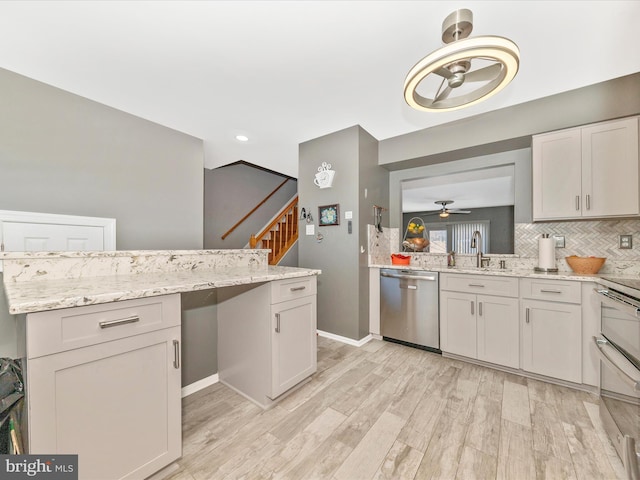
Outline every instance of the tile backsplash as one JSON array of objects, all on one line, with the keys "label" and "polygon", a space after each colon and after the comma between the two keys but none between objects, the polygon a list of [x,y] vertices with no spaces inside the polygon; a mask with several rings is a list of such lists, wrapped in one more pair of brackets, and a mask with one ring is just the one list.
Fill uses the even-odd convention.
[{"label": "tile backsplash", "polygon": [[[607,260],[599,273],[640,275],[640,219],[636,220],[588,220],[530,223],[515,223],[515,256],[504,255],[510,268],[533,268],[538,263],[538,240],[542,234],[556,235],[565,237],[565,248],[556,248],[556,263],[559,271],[571,271],[564,258],[571,255],[607,257]],[[399,228],[384,228],[382,233],[377,232],[373,226],[369,224],[369,263],[381,265],[390,264],[390,253],[399,252]],[[446,255],[416,253],[411,263],[417,265],[446,265]],[[619,249],[619,235],[632,235],[634,240],[632,249]],[[475,262],[475,256],[459,255],[458,259],[459,265]]]}]

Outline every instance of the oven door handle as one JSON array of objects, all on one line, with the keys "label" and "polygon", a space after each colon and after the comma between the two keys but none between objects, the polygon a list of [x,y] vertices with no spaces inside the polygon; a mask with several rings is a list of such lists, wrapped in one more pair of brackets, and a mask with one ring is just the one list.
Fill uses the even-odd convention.
[{"label": "oven door handle", "polygon": [[616,372],[621,379],[637,392],[640,392],[640,381],[633,378],[619,366],[619,364],[605,351],[609,349],[617,351],[606,339],[593,336],[592,338],[600,358]]},{"label": "oven door handle", "polygon": [[637,318],[640,317],[640,308],[633,305],[625,302],[621,300],[616,296],[612,295],[608,290],[599,288],[595,288],[594,290],[597,294],[601,296],[601,301],[609,306],[616,309],[621,310]]}]

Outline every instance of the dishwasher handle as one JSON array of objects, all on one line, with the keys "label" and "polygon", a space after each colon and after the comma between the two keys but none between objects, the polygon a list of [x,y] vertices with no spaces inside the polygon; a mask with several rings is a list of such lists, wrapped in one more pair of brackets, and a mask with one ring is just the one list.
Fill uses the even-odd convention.
[{"label": "dishwasher handle", "polygon": [[428,276],[410,275],[394,274],[385,272],[381,272],[379,276],[383,277],[401,279],[415,280],[436,281],[438,277],[434,276]]}]

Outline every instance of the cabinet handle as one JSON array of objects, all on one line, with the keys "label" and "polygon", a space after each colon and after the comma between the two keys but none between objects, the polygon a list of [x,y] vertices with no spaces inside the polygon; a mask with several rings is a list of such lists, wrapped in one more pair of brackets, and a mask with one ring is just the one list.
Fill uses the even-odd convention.
[{"label": "cabinet handle", "polygon": [[479,316],[482,316],[482,302],[478,302],[478,312]]},{"label": "cabinet handle", "polygon": [[586,196],[586,209],[589,210],[590,210],[590,196],[588,193]]},{"label": "cabinet handle", "polygon": [[476,302],[471,302],[471,315],[474,315],[475,314],[474,309],[474,303]]},{"label": "cabinet handle", "polygon": [[552,293],[561,294],[562,292],[563,291],[559,290],[543,289],[539,290],[543,293]]},{"label": "cabinet handle", "polygon": [[470,287],[480,287],[484,288],[486,286],[483,284],[479,284],[471,283],[467,285]]},{"label": "cabinet handle", "polygon": [[137,316],[131,316],[126,318],[106,321],[99,322],[99,327],[102,329],[114,327],[127,324],[139,322],[140,318]]},{"label": "cabinet handle", "polygon": [[306,289],[306,286],[300,286],[298,287],[294,287],[290,288],[290,291],[294,292],[295,291],[300,291]]},{"label": "cabinet handle", "polygon": [[177,340],[173,340],[174,352],[174,358],[173,365],[175,369],[179,369],[180,367],[180,348],[179,341]]},{"label": "cabinet handle", "polygon": [[525,310],[525,320],[528,325],[530,322],[530,315],[528,306]]},{"label": "cabinet handle", "polygon": [[275,314],[276,318],[276,324],[275,331],[276,333],[280,333],[280,314],[278,313]]},{"label": "cabinet handle", "polygon": [[576,197],[576,211],[579,211],[580,209],[580,197],[578,194]]}]

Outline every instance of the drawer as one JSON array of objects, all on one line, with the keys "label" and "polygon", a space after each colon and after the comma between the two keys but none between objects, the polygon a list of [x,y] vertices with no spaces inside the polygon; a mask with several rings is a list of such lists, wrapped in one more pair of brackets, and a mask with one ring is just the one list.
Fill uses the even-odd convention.
[{"label": "drawer", "polygon": [[27,340],[27,358],[34,358],[97,344],[180,325],[181,321],[180,295],[176,294],[71,308],[28,314],[26,318]]},{"label": "drawer", "polygon": [[271,304],[277,303],[293,299],[316,294],[317,293],[316,284],[316,275],[312,276],[282,280],[279,280],[271,282]]},{"label": "drawer", "polygon": [[577,281],[570,281],[552,280],[532,278],[522,278],[520,281],[522,298],[546,300],[569,303],[581,303],[581,282]]},{"label": "drawer", "polygon": [[447,273],[440,276],[440,286],[441,290],[448,290],[468,293],[492,295],[496,295],[510,297],[518,297],[518,278],[487,275],[459,274],[451,274]]}]

